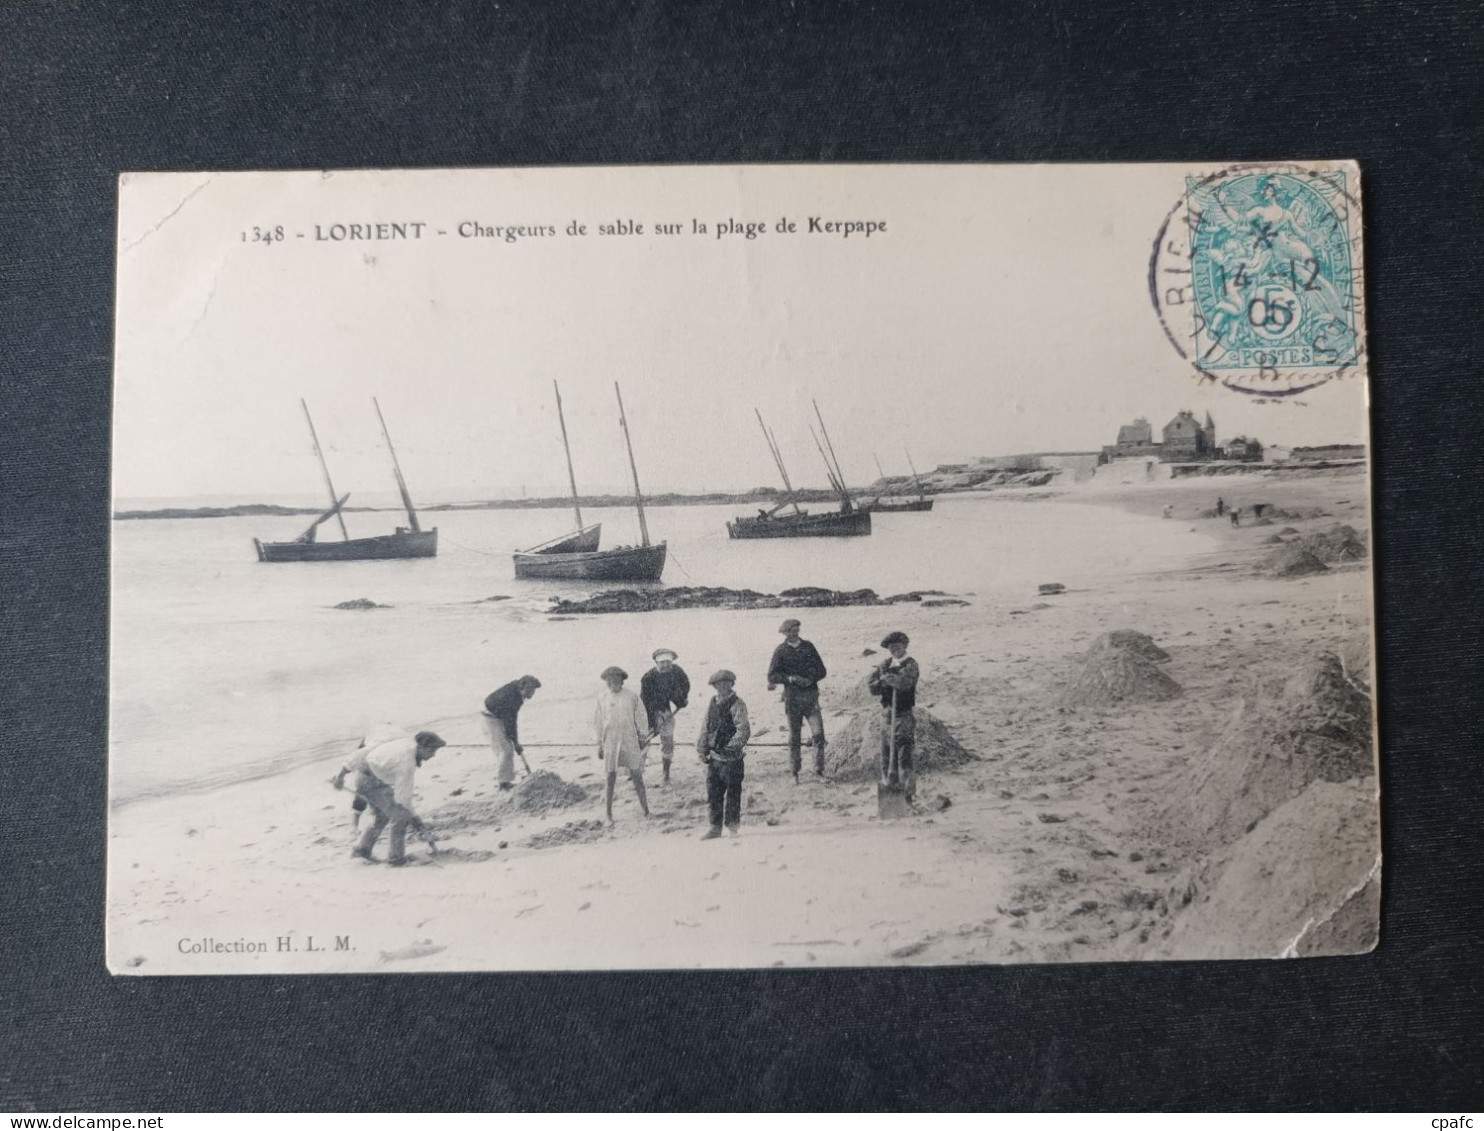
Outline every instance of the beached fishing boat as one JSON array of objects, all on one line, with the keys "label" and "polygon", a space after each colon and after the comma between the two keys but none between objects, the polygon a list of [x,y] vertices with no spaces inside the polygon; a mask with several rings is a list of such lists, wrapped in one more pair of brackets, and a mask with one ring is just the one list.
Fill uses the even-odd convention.
[{"label": "beached fishing boat", "polygon": [[565,422],[563,404],[557,382],[553,381],[560,426],[574,507],[575,527],[574,531],[521,551],[522,555],[545,555],[595,552],[599,549],[601,536],[601,523],[584,527]]},{"label": "beached fishing boat", "polygon": [[910,512],[927,512],[933,509],[934,500],[930,498],[914,499],[900,499],[888,497],[882,497],[861,505],[861,509],[869,513]]},{"label": "beached fishing boat", "polygon": [[840,510],[830,513],[812,513],[800,507],[775,438],[755,408],[755,413],[785,487],[786,496],[770,509],[761,509],[756,517],[738,517],[727,523],[728,536],[733,539],[817,537],[843,537],[869,535],[872,531],[870,514],[855,504],[847,489],[821,416],[816,402],[814,406],[824,438],[824,445],[816,434],[815,442],[825,463],[831,485],[841,497]]},{"label": "beached fishing boat", "polygon": [[[392,460],[394,474],[408,518],[408,527],[398,527],[390,534],[351,539],[343,517],[343,507],[350,495],[337,496],[306,403],[301,401],[316,455],[320,463],[331,504],[297,539],[287,542],[265,542],[254,538],[254,544],[260,563],[386,560],[435,557],[437,550],[437,529],[422,530],[378,403],[372,398]],[[342,533],[342,541],[318,541],[318,527],[333,517],[337,519]]]},{"label": "beached fishing boat", "polygon": [[[897,496],[879,496],[870,502],[861,505],[861,509],[872,513],[895,512],[927,512],[933,509],[934,500],[927,497],[908,452],[908,459],[918,491],[918,497],[914,499]],[[876,463],[883,482],[888,479],[877,458]]]},{"label": "beached fishing boat", "polygon": [[[651,544],[630,436],[620,390],[615,382],[623,432],[634,484],[635,498],[641,535],[641,545],[597,550],[597,525],[586,529],[593,532],[593,551],[556,551],[548,544],[514,554],[515,576],[519,579],[595,580],[604,581],[656,581],[660,579],[667,559],[667,543]],[[570,540],[585,534],[578,511],[579,532],[566,538]],[[564,421],[562,425],[564,446],[568,446]],[[577,496],[574,477],[572,485],[575,509]],[[571,474],[570,447],[568,447],[569,478]],[[558,392],[559,416],[561,412],[560,397]]]}]

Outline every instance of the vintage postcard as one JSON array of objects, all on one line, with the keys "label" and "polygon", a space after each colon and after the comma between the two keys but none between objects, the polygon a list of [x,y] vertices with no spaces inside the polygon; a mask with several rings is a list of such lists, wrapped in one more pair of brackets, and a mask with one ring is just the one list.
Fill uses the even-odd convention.
[{"label": "vintage postcard", "polygon": [[1354,163],[1293,161],[1254,165],[798,166],[127,174],[120,179],[113,480],[108,968],[118,975],[894,965],[1287,957],[1365,952],[1376,944],[1381,876],[1375,734],[1361,183]]}]

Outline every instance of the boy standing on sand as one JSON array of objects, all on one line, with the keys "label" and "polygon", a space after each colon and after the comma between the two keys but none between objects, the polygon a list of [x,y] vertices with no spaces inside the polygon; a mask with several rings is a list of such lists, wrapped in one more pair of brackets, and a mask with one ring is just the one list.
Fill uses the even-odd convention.
[{"label": "boy standing on sand", "polygon": [[781,684],[784,689],[783,701],[789,728],[790,765],[795,781],[799,778],[802,762],[801,755],[802,723],[807,717],[811,731],[811,743],[815,748],[815,774],[823,778],[825,766],[825,739],[817,685],[828,673],[815,645],[800,637],[801,621],[790,617],[783,622],[779,631],[785,635],[785,641],[776,648],[769,665],[767,683],[770,691]]},{"label": "boy standing on sand", "polygon": [[675,712],[687,706],[690,684],[687,674],[676,663],[678,656],[672,649],[660,648],[651,655],[656,665],[641,678],[640,696],[647,712],[650,731],[660,737],[664,785],[669,783],[674,748]]},{"label": "boy standing on sand", "polygon": [[723,668],[712,675],[708,683],[716,690],[697,741],[697,751],[707,768],[707,787],[710,827],[702,839],[714,839],[721,836],[723,824],[734,837],[740,833],[741,789],[744,776],[745,745],[750,737],[750,723],[745,702],[734,693],[735,673]]},{"label": "boy standing on sand", "polygon": [[905,798],[910,803],[915,797],[916,778],[914,761],[915,745],[915,690],[920,674],[917,662],[907,654],[909,639],[905,633],[895,630],[882,640],[882,646],[890,651],[890,658],[872,670],[868,683],[869,692],[879,696],[882,708],[881,751],[881,775],[883,781],[889,780],[891,769],[891,749],[894,736],[898,768]]},{"label": "boy standing on sand", "polygon": [[623,686],[628,677],[626,671],[611,665],[600,674],[607,690],[599,694],[594,716],[597,741],[597,756],[605,760],[606,778],[605,804],[608,824],[613,824],[613,805],[617,771],[621,767],[627,771],[634,785],[643,815],[650,815],[642,772],[648,733],[645,711],[639,696]]},{"label": "boy standing on sand", "polygon": [[331,782],[337,790],[342,789],[348,775],[355,773],[354,789],[358,798],[365,801],[374,814],[374,822],[362,831],[351,855],[370,861],[372,850],[384,829],[390,824],[390,844],[387,863],[393,866],[406,864],[405,836],[408,829],[418,833],[424,826],[412,809],[414,775],[417,768],[447,743],[432,731],[423,731],[412,737],[398,737],[357,751]]},{"label": "boy standing on sand", "polygon": [[532,697],[541,684],[535,676],[526,675],[500,687],[485,698],[482,718],[490,744],[498,760],[497,780],[500,790],[512,790],[516,778],[514,760],[516,755],[524,755],[518,734],[518,713],[524,702]]}]

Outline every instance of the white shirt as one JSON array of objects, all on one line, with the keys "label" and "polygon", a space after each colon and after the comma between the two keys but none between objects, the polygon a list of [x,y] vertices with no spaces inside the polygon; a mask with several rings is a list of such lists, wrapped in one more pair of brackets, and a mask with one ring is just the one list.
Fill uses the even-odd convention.
[{"label": "white shirt", "polygon": [[347,765],[350,771],[368,771],[392,789],[395,802],[410,808],[414,792],[414,778],[417,767],[417,745],[415,737],[403,736],[358,751]]}]

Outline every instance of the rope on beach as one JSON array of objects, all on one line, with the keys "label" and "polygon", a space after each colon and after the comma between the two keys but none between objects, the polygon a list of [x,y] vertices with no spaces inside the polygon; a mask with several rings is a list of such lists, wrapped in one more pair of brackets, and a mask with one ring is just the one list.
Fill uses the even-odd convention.
[{"label": "rope on beach", "polygon": [[[528,750],[545,748],[556,749],[585,749],[597,745],[596,738],[581,742],[550,742],[524,743],[523,748]],[[446,743],[448,749],[489,749],[489,742],[481,743]],[[747,748],[788,748],[791,744],[787,742],[747,742]],[[694,740],[683,740],[677,737],[675,744],[677,748],[694,746]]]}]

